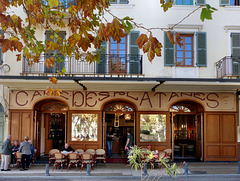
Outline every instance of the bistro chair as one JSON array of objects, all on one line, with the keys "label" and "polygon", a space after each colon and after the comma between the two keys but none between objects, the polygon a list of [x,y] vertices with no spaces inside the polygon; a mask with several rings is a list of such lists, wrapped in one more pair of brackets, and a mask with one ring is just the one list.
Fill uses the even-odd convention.
[{"label": "bistro chair", "polygon": [[53,149],[49,151],[49,168],[51,165],[51,163],[55,161],[54,154],[60,151],[57,149]]},{"label": "bistro chair", "polygon": [[82,149],[76,149],[75,152],[78,152],[76,153],[80,154],[84,153],[84,150]]},{"label": "bistro chair", "polygon": [[169,160],[172,161],[171,158],[172,153],[172,149],[165,149],[164,152],[165,152],[167,157],[169,157]]},{"label": "bistro chair", "polygon": [[95,166],[96,164],[96,163],[99,159],[100,161],[103,160],[105,168],[106,166],[106,151],[103,149],[97,149],[95,155]]},{"label": "bistro chair", "polygon": [[160,163],[160,158],[164,158],[166,155],[167,154],[163,151],[162,151],[158,153],[158,157],[159,158],[155,159],[155,163],[157,163],[159,167],[160,170],[161,166],[160,168],[161,161]]},{"label": "bistro chair", "polygon": [[21,164],[21,160],[22,156],[20,152],[16,152],[14,153],[16,160],[16,162],[14,166],[15,167],[19,168],[20,164]]},{"label": "bistro chair", "polygon": [[66,162],[65,155],[61,153],[57,152],[54,154],[54,156],[55,160],[52,171],[54,170],[54,167],[56,167],[56,170],[59,165],[61,167],[61,171],[63,171],[63,166]]},{"label": "bistro chair", "polygon": [[70,153],[68,154],[69,162],[67,166],[67,170],[68,172],[69,168],[71,168],[72,165],[75,165],[76,167],[76,172],[77,170],[77,169],[79,161],[79,154],[77,153]]},{"label": "bistro chair", "polygon": [[86,153],[86,152],[82,154],[81,157],[82,161],[81,159],[81,172],[83,168],[84,166],[85,165],[90,164],[91,165],[93,170],[94,170],[94,167],[92,154],[88,153]]},{"label": "bistro chair", "polygon": [[93,159],[93,163],[92,164],[96,163],[95,162],[95,153],[96,153],[94,149],[88,149],[84,152],[86,153],[90,153],[91,154]]}]

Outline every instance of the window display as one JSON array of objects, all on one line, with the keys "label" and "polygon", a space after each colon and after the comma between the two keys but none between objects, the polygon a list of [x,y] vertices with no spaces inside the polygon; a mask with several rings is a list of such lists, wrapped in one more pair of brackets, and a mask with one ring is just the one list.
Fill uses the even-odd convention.
[{"label": "window display", "polygon": [[98,115],[96,114],[72,114],[72,141],[97,141],[97,129]]},{"label": "window display", "polygon": [[164,114],[141,114],[140,117],[140,141],[143,142],[165,142],[166,140],[166,115]]}]

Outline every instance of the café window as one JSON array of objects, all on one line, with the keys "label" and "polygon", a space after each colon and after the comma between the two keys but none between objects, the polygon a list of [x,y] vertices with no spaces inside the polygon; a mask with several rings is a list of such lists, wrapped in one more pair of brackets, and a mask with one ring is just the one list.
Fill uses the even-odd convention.
[{"label": "caf\u00e9 window", "polygon": [[97,141],[97,131],[98,115],[96,114],[72,114],[72,135],[71,140],[74,141]]},{"label": "caf\u00e9 window", "polygon": [[165,142],[166,140],[166,115],[164,114],[141,114],[140,117],[140,141],[143,142]]}]

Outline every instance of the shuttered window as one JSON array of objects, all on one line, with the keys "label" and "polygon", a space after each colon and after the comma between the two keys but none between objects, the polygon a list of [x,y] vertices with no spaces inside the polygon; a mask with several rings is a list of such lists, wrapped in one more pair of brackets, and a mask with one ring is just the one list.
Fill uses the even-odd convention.
[{"label": "shuttered window", "polygon": [[130,44],[129,51],[130,49],[129,55],[130,53],[129,62],[129,67],[130,71],[129,69],[130,74],[137,74],[141,71],[139,70],[140,68],[140,63],[139,48],[137,44],[136,45],[136,41],[139,36],[139,31],[131,31],[130,34]]},{"label": "shuttered window", "polygon": [[[55,65],[55,67],[50,67],[49,70],[46,66],[44,69],[44,72],[47,73],[56,73],[61,71],[64,67],[65,63],[64,64],[65,57],[62,55],[61,54],[59,50],[53,51],[51,49],[46,53],[45,58],[50,58],[48,57],[54,56],[56,60]],[[50,38],[55,34],[53,32],[47,31],[45,33],[46,40],[57,42],[56,37],[54,39]],[[60,31],[56,34],[61,38],[61,43],[62,45],[64,38],[65,40],[66,34],[66,32],[64,31]]]},{"label": "shuttered window", "polygon": [[228,5],[235,6],[240,6],[240,0],[220,0],[220,6],[230,6]]},{"label": "shuttered window", "polygon": [[175,45],[170,42],[167,36],[167,34],[165,31],[164,36],[164,65],[167,66],[194,66],[194,51],[196,51],[196,59],[195,57],[196,62],[196,66],[207,66],[207,59],[206,38],[206,33],[204,32],[196,32],[196,47],[194,47],[194,35],[192,34],[181,34],[182,40],[183,45],[180,47],[180,46],[175,44]]},{"label": "shuttered window", "polygon": [[176,66],[193,66],[193,35],[189,35],[183,34],[185,35],[179,35],[181,36],[183,45],[181,47],[177,44],[175,44],[175,62]]},{"label": "shuttered window", "polygon": [[128,0],[110,0],[110,2],[109,0],[110,4],[128,4],[129,3]]},{"label": "shuttered window", "polygon": [[96,72],[99,74],[104,74],[106,73],[106,69],[107,53],[107,44],[105,40],[101,45],[100,47],[101,55],[99,63],[98,63],[96,68],[97,68]]},{"label": "shuttered window", "polygon": [[[194,5],[194,3],[197,5],[204,5],[206,3],[205,0],[171,0],[173,1],[175,5]],[[165,0],[166,3],[170,2],[168,1],[170,0]]]}]

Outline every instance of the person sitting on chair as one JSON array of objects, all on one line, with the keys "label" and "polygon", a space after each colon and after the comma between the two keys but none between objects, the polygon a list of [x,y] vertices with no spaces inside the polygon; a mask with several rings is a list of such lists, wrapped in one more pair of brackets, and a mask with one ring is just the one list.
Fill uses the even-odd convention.
[{"label": "person sitting on chair", "polygon": [[63,146],[60,150],[61,153],[65,151],[68,152],[72,152],[70,153],[74,152],[74,150],[70,145],[69,147],[68,143],[66,143],[65,146]]},{"label": "person sitting on chair", "polygon": [[11,163],[14,164],[16,163],[15,151],[16,152],[20,151],[19,150],[20,145],[18,144],[18,140],[15,140],[14,143],[13,147],[12,145],[11,156]]}]

